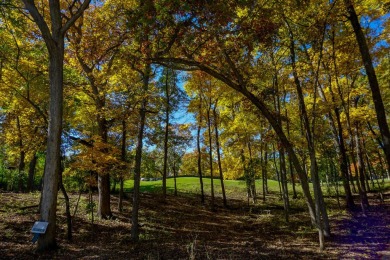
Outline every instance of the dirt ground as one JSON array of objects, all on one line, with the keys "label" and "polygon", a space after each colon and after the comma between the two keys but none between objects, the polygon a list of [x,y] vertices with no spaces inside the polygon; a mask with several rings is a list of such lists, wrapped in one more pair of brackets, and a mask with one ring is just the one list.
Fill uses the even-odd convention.
[{"label": "dirt ground", "polygon": [[[24,194],[0,192],[0,259],[390,259],[390,199],[381,204],[372,199],[370,208],[365,216],[358,210],[351,212],[340,210],[334,205],[330,205],[329,211],[332,236],[326,239],[326,249],[322,252],[318,250],[317,233],[311,226],[306,209],[302,207],[293,207],[290,214],[289,224],[285,222],[282,208],[276,204],[265,204],[247,205],[245,201],[237,200],[230,200],[228,209],[222,207],[222,202],[218,200],[218,205],[212,212],[209,205],[201,205],[198,198],[189,196],[169,197],[164,201],[157,194],[142,194],[140,218],[141,222],[141,234],[139,243],[132,242],[130,235],[131,199],[126,199],[123,213],[117,211],[117,197],[112,195],[113,220],[95,220],[93,225],[86,209],[88,195],[82,195],[78,211],[73,220],[73,238],[70,242],[66,240],[66,223],[63,199],[59,197],[58,218],[58,250],[40,254],[34,252],[35,246],[31,243],[32,235],[30,231],[34,221],[38,220],[37,207],[29,207],[36,205],[39,200],[39,193]],[[72,214],[78,195],[71,194]]]}]

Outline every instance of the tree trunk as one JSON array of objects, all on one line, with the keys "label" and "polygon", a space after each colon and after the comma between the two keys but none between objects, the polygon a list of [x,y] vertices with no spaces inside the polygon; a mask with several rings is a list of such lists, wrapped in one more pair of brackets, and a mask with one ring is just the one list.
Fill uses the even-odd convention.
[{"label": "tree trunk", "polygon": [[[146,111],[147,101],[144,97],[139,113],[140,119],[138,128],[138,132],[136,152],[135,160],[134,177],[133,201],[132,216],[131,237],[136,243],[139,239],[139,231],[138,220],[139,216],[140,194],[140,189],[141,167],[143,142],[143,140],[146,116]],[[149,63],[145,70],[143,77],[143,90],[146,94],[147,89],[148,91],[149,80],[151,72],[151,67]]]},{"label": "tree trunk", "polygon": [[56,213],[58,189],[58,182],[60,162],[60,149],[62,128],[63,106],[63,71],[64,49],[64,36],[66,32],[82,14],[89,5],[90,0],[86,0],[66,23],[63,25],[60,3],[58,0],[50,0],[49,4],[51,20],[51,31],[33,1],[23,0],[25,6],[39,28],[49,53],[49,78],[50,92],[49,119],[44,180],[44,185],[42,193],[42,201],[40,209],[40,220],[49,222],[46,233],[40,236],[38,240],[38,251],[49,250],[47,249],[56,248],[55,232],[56,226]]},{"label": "tree trunk", "polygon": [[120,186],[119,192],[118,207],[118,211],[122,213],[123,211],[123,205],[124,189],[124,179],[122,175],[119,180]]},{"label": "tree trunk", "polygon": [[19,158],[18,175],[18,191],[21,192],[23,191],[23,178],[25,166],[25,152],[23,146],[22,134],[19,116],[16,117],[17,121],[18,137],[19,154],[20,154]]},{"label": "tree trunk", "polygon": [[62,126],[63,94],[63,39],[58,39],[58,50],[50,55],[49,73],[50,83],[50,101],[49,118],[48,135],[46,155],[45,170],[43,185],[42,199],[40,215],[40,220],[49,222],[49,224],[45,234],[40,236],[38,242],[38,250],[41,251],[52,248],[57,248],[55,237],[57,200],[58,190],[58,182],[60,159],[60,150]]},{"label": "tree trunk", "polygon": [[365,214],[366,210],[369,206],[365,184],[364,162],[363,157],[362,145],[360,141],[359,126],[358,122],[356,122],[355,127],[355,136],[357,160],[358,176],[359,183],[358,186],[360,186],[359,190],[360,194],[361,202],[362,209]]},{"label": "tree trunk", "polygon": [[213,169],[213,165],[212,146],[211,125],[211,119],[210,115],[211,105],[211,98],[209,98],[209,106],[207,110],[207,120],[208,128],[209,146],[209,157],[210,173],[211,191],[211,209],[214,210],[215,202],[214,186]]},{"label": "tree trunk", "polygon": [[267,189],[267,162],[268,156],[266,147],[262,147],[267,145],[262,145],[261,161],[262,175],[262,181],[263,197],[263,201],[264,203],[266,199]]},{"label": "tree trunk", "polygon": [[353,4],[351,0],[344,0],[344,4],[347,11],[349,15],[348,18],[350,21],[353,28],[362,58],[362,59],[368,79],[372,95],[376,113],[377,117],[378,124],[382,137],[387,163],[387,168],[390,169],[390,132],[389,127],[387,122],[385,110],[379,86],[377,78],[372,61],[366,39],[360,24],[359,19],[355,11]]},{"label": "tree trunk", "polygon": [[250,196],[252,197],[253,203],[256,203],[257,198],[256,191],[255,174],[253,162],[252,151],[250,139],[249,139],[247,135],[246,140],[247,138],[247,144],[249,155],[249,168],[248,172],[249,182],[248,188],[249,187]]},{"label": "tree trunk", "polygon": [[220,176],[221,186],[223,198],[223,203],[224,207],[227,207],[226,192],[225,194],[224,178],[222,168],[221,158],[220,151],[219,135],[218,130],[218,124],[216,108],[217,106],[216,103],[213,109],[214,121],[215,131],[216,145],[218,164]]},{"label": "tree trunk", "polygon": [[[126,148],[127,132],[126,121],[124,118],[122,121],[122,134],[121,153],[121,158],[122,162],[126,163],[127,159],[126,158]],[[123,191],[124,185],[124,177],[122,172],[119,179],[120,186],[119,193],[118,208],[119,212],[122,212],[123,210],[123,205],[124,189]]]},{"label": "tree trunk", "polygon": [[27,185],[27,190],[31,192],[32,191],[34,190],[34,181],[35,171],[37,160],[37,156],[35,152],[29,164],[28,180]]},{"label": "tree trunk", "polygon": [[202,109],[202,105],[201,94],[199,96],[200,100],[199,101],[199,120],[197,130],[197,150],[198,154],[197,162],[199,179],[200,183],[201,193],[201,203],[204,204],[205,200],[204,193],[203,180],[202,173],[201,154],[200,134],[201,130],[202,116],[202,112],[201,114]]},{"label": "tree trunk", "polygon": [[108,219],[112,217],[112,213],[110,207],[110,178],[108,173],[104,173],[106,174],[99,174],[98,177],[98,189],[99,193],[98,200],[98,212],[97,214],[99,218],[104,219]]},{"label": "tree trunk", "polygon": [[283,197],[283,194],[281,184],[280,171],[277,166],[276,157],[276,150],[274,144],[272,144],[273,148],[273,158],[274,166],[275,170],[278,183],[279,189],[280,198],[282,201]]},{"label": "tree trunk", "polygon": [[174,160],[173,164],[173,168],[174,180],[174,196],[177,196],[177,181],[176,177],[177,179],[176,164]]},{"label": "tree trunk", "polygon": [[166,71],[166,76],[165,74],[166,80],[165,85],[166,97],[165,118],[165,123],[164,144],[164,152],[163,173],[162,185],[163,193],[163,197],[165,200],[166,196],[166,180],[167,176],[168,150],[169,127],[170,121],[169,123],[170,109],[170,97],[168,79],[169,74],[167,69]]},{"label": "tree trunk", "polygon": [[[290,159],[288,160],[289,164],[289,168],[291,180],[293,191],[293,199],[297,199],[297,194],[295,184],[295,179],[293,171],[294,171],[293,165],[291,160]],[[290,126],[289,119],[287,122],[287,129],[288,135],[290,135],[290,131],[289,128],[290,130],[289,124]],[[286,110],[286,118],[287,116],[287,108]]]},{"label": "tree trunk", "polygon": [[289,198],[288,194],[287,177],[287,172],[285,158],[285,153],[283,148],[281,147],[279,150],[280,169],[281,179],[282,191],[285,215],[285,218],[286,222],[289,222]]},{"label": "tree trunk", "polygon": [[[345,198],[346,204],[348,209],[354,209],[355,205],[349,183],[348,164],[348,160],[346,151],[342,125],[341,122],[339,108],[335,106],[334,111],[336,117],[337,129],[335,123],[334,125],[334,120],[330,112],[329,115],[329,119],[331,122],[331,126],[333,130],[339,152],[338,156],[339,158],[340,171],[342,176],[342,180],[345,193]],[[330,92],[332,97],[332,101],[335,102],[335,95],[330,86]],[[337,83],[338,85],[338,81],[336,78]]]},{"label": "tree trunk", "polygon": [[67,225],[67,240],[70,241],[72,240],[72,219],[70,211],[70,204],[69,197],[63,184],[63,180],[62,176],[63,172],[64,169],[62,160],[60,160],[60,164],[59,181],[59,187],[61,190],[63,194],[65,202],[66,215]]},{"label": "tree trunk", "polygon": [[315,202],[315,216],[316,224],[319,233],[319,237],[320,249],[323,250],[325,245],[324,244],[324,229],[323,220],[321,217],[321,212],[324,212],[327,216],[326,210],[323,211],[321,208],[325,206],[322,200],[322,193],[319,180],[315,151],[313,136],[311,129],[310,124],[305,105],[301,84],[298,77],[295,61],[295,47],[293,35],[292,31],[290,29],[290,55],[292,67],[292,71],[297,92],[301,117],[305,131],[305,135],[307,142],[310,159],[311,169],[310,167],[312,178],[313,186]]}]

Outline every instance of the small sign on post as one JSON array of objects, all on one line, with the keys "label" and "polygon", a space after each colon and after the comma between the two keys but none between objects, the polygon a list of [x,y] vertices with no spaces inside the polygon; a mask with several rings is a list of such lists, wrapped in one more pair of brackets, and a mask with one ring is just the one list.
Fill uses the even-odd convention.
[{"label": "small sign on post", "polygon": [[35,243],[38,239],[40,235],[41,234],[45,234],[47,227],[49,223],[50,222],[36,221],[33,226],[30,232],[34,234],[32,241],[32,243]]}]

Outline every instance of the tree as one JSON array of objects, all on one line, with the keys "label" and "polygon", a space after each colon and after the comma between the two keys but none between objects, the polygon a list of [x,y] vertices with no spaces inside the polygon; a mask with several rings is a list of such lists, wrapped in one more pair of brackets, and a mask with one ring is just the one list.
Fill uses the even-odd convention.
[{"label": "tree", "polygon": [[73,4],[66,6],[70,16],[62,16],[63,8],[58,0],[49,0],[50,20],[51,30],[42,13],[41,14],[33,0],[23,0],[25,7],[39,28],[49,53],[49,71],[50,93],[49,123],[44,180],[44,184],[40,216],[42,220],[49,222],[46,233],[38,238],[38,250],[45,250],[56,247],[55,235],[56,217],[56,211],[58,188],[58,178],[60,170],[60,149],[62,126],[63,92],[63,78],[64,40],[65,34],[68,30],[82,14],[89,5],[90,0],[85,0],[82,4],[78,5]]},{"label": "tree", "polygon": [[386,156],[387,164],[387,168],[390,169],[390,130],[387,121],[386,117],[386,113],[378,81],[373,64],[370,53],[365,36],[362,29],[352,1],[350,0],[344,0],[344,5],[348,13],[348,18],[350,21],[353,28],[362,58],[362,59],[368,79],[375,108],[378,123],[383,142],[384,151]]}]

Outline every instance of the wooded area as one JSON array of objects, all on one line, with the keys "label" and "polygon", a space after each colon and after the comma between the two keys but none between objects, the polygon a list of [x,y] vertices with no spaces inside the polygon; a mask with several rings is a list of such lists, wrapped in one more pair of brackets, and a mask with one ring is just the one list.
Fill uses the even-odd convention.
[{"label": "wooded area", "polygon": [[[12,201],[36,198],[34,203],[21,206],[20,210],[38,209],[39,215],[32,211],[27,213],[37,221],[49,222],[47,230],[39,236],[36,249],[40,253],[58,247],[59,219],[65,218],[69,242],[87,218],[92,224],[90,232],[100,232],[94,225],[122,219],[130,239],[120,238],[128,244],[141,244],[156,238],[142,236],[148,207],[155,204],[162,212],[175,205],[185,211],[183,203],[189,203],[195,212],[204,207],[212,215],[253,215],[275,214],[293,229],[299,224],[316,229],[317,239],[320,255],[309,257],[326,257],[327,243],[336,248],[341,228],[336,223],[338,210],[363,219],[374,229],[388,221],[386,217],[370,222],[370,217],[389,214],[390,166],[390,132],[388,124],[390,101],[390,2],[375,0],[353,1],[293,0],[243,1],[116,0],[104,1],[78,0],[18,1],[8,0],[0,3],[0,171],[1,219],[13,215]],[[194,176],[197,183],[183,190],[182,176]],[[253,254],[248,257],[292,257],[274,253],[268,248],[269,255]],[[85,217],[77,216],[79,202],[85,200]],[[195,241],[192,237],[192,251],[188,248],[189,258],[196,259]],[[384,234],[378,243],[389,246],[390,238]],[[157,185],[158,189],[144,190],[148,182]],[[303,203],[308,223],[301,223]],[[231,187],[243,181],[245,189]],[[261,229],[264,222],[251,225]],[[63,198],[65,211],[59,210]],[[286,231],[278,228],[279,236]],[[186,221],[178,217],[179,224]]]}]

